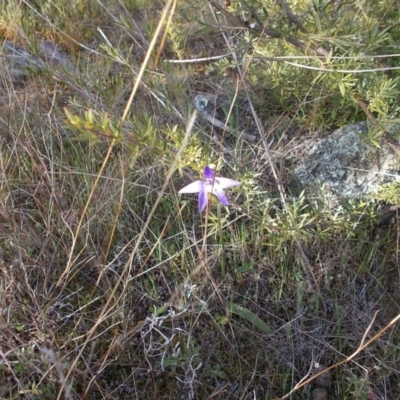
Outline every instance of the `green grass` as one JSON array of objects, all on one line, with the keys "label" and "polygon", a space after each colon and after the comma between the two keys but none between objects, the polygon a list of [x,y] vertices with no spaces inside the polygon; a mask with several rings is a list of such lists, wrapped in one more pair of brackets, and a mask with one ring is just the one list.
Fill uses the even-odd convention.
[{"label": "green grass", "polygon": [[[164,2],[112,1],[105,3],[75,1],[67,8],[62,0],[9,2],[0,13],[0,37],[14,42],[34,54],[41,39],[52,40],[70,57],[72,67],[52,66],[28,72],[21,81],[13,84],[3,62],[0,66],[0,397],[6,399],[211,399],[311,399],[319,380],[298,384],[318,370],[330,367],[329,396],[344,399],[399,398],[399,328],[386,326],[399,315],[398,217],[382,224],[380,210],[385,201],[397,199],[394,188],[375,199],[347,199],[338,205],[294,188],[290,178],[305,138],[366,118],[355,98],[374,105],[375,116],[383,122],[397,118],[398,104],[388,78],[396,82],[398,72],[352,75],[355,85],[343,86],[343,75],[308,70],[281,62],[264,61],[263,57],[308,55],[310,65],[321,66],[321,61],[282,40],[264,40],[259,33],[234,29],[206,2],[180,1],[162,17]],[[282,9],[266,0],[254,3],[259,19],[314,48],[318,44],[332,47],[335,57],[326,66],[339,69],[368,68],[391,65],[394,60],[360,63],[357,45],[338,41],[356,32],[370,54],[394,54],[393,44],[400,34],[392,2],[384,9],[372,2],[343,5],[338,12],[344,18],[353,8],[359,16],[359,26],[337,25],[328,17],[333,10],[317,4],[303,19],[308,35],[283,22]],[[226,151],[210,137],[220,138],[222,132],[197,116],[194,126],[188,127],[193,111],[192,99],[199,92],[218,94],[233,101],[232,125],[257,126],[251,110],[244,118],[241,107],[251,101],[263,128],[254,144],[228,135],[230,148]],[[199,216],[196,195],[178,195],[178,190],[199,177],[205,165],[219,166],[219,175],[242,181],[242,186],[228,191],[230,207],[221,209],[222,228],[220,232],[216,206]],[[165,60],[184,60],[229,53],[236,42],[242,58],[208,62],[170,63]],[[245,2],[233,3],[228,12],[250,19]],[[164,30],[155,38],[159,22],[164,28],[171,16],[170,28],[163,42]],[[373,28],[386,20],[389,34]]]}]

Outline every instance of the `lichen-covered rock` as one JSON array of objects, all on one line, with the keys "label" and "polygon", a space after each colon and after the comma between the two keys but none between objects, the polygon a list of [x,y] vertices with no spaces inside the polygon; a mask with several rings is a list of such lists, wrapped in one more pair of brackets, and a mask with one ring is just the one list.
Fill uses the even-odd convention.
[{"label": "lichen-covered rock", "polygon": [[[400,158],[388,141],[386,137],[382,137],[379,142],[380,148],[369,143],[366,137],[368,126],[366,122],[355,124],[349,125],[336,131],[312,147],[306,155],[303,161],[294,171],[294,178],[304,189],[309,189],[315,193],[323,187],[330,194],[341,196],[357,196],[371,193],[376,190],[378,186],[397,178],[397,174],[400,169],[399,164]],[[392,125],[389,132],[394,138],[400,134],[400,125]]]}]

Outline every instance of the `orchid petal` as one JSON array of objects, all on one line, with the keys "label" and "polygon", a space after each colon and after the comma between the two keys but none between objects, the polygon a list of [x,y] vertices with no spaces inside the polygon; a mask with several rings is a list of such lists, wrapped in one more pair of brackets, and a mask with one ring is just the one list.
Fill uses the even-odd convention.
[{"label": "orchid petal", "polygon": [[218,186],[223,189],[225,189],[241,185],[241,181],[240,183],[239,181],[221,177],[216,177],[215,180],[216,183],[218,183]]},{"label": "orchid petal", "polygon": [[208,195],[207,191],[204,190],[199,192],[199,211],[201,214],[203,210],[204,210],[208,203]]},{"label": "orchid petal", "polygon": [[202,191],[204,187],[204,181],[200,181],[200,180],[191,183],[181,189],[180,189],[178,193],[197,193]]},{"label": "orchid petal", "polygon": [[239,181],[221,177],[215,177],[213,170],[209,166],[205,166],[203,174],[203,180],[196,181],[189,184],[180,190],[179,189],[179,193],[199,193],[198,207],[201,214],[207,206],[210,199],[213,196],[217,197],[218,201],[225,206],[229,205],[227,197],[224,192],[224,190],[229,188],[241,185]]},{"label": "orchid petal", "polygon": [[212,169],[208,166],[207,165],[204,169],[204,179],[207,180],[213,180],[214,178],[214,173]]},{"label": "orchid petal", "polygon": [[223,205],[228,206],[228,204],[229,204],[226,196],[223,190],[223,189],[218,186],[214,185],[212,192],[218,199]]}]

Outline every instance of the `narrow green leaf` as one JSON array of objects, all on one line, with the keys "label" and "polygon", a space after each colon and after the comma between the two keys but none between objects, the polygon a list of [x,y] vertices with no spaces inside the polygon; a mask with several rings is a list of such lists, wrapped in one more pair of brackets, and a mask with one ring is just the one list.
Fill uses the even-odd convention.
[{"label": "narrow green leaf", "polygon": [[228,303],[228,309],[230,313],[238,315],[240,317],[245,319],[254,325],[263,332],[267,334],[271,334],[272,333],[272,329],[260,318],[252,312],[246,308],[232,303]]},{"label": "narrow green leaf", "polygon": [[342,96],[345,97],[345,85],[342,80],[341,82],[340,80],[339,85],[339,89]]}]

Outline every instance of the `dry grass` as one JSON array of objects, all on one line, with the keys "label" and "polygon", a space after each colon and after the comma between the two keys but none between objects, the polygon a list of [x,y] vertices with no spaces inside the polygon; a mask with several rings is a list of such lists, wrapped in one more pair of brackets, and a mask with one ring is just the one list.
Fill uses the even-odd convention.
[{"label": "dry grass", "polygon": [[[288,112],[255,81],[254,75],[240,82],[247,71],[237,59],[233,66],[210,63],[168,63],[163,60],[209,56],[231,52],[230,35],[238,34],[216,20],[207,2],[172,2],[142,2],[138,1],[80,2],[66,8],[55,2],[10,2],[0,19],[14,21],[9,31],[2,23],[2,35],[34,52],[35,41],[51,37],[70,57],[71,66],[53,65],[30,72],[16,83],[8,68],[1,69],[0,128],[0,379],[0,399],[233,399],[316,398],[319,389],[322,398],[352,399],[399,398],[399,331],[396,325],[386,328],[399,313],[398,215],[388,223],[379,223],[379,205],[372,201],[349,201],[333,211],[323,200],[291,195],[290,176],[295,160],[301,157],[303,137],[316,138],[313,128],[318,118],[305,125],[303,99]],[[200,91],[238,99],[231,109],[244,119],[235,123],[257,127],[257,116],[261,117],[257,143],[251,143],[229,136],[229,148],[222,151],[219,130],[198,118],[190,128],[193,96]],[[222,210],[222,233],[214,209],[207,217],[198,215],[195,198],[177,196],[177,191],[191,180],[209,163],[219,164],[223,175],[243,181],[241,188],[230,192],[230,211]],[[301,387],[301,381],[338,362],[322,379],[317,377]],[[162,27],[172,18],[170,33],[163,42],[163,30],[156,36],[158,23]],[[21,9],[25,12],[28,34],[17,36],[22,29]],[[248,115],[241,114],[245,103]],[[206,17],[207,25],[198,23]]]}]

